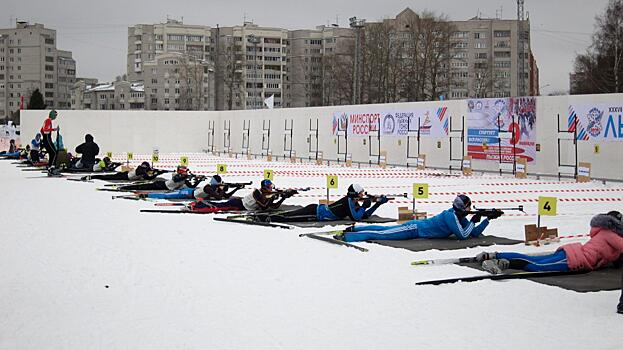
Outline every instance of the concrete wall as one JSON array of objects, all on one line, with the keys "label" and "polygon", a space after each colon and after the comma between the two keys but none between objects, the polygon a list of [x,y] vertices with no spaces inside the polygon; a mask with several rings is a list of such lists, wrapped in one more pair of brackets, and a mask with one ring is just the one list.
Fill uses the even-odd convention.
[{"label": "concrete wall", "polygon": [[[82,141],[85,133],[92,133],[103,151],[150,153],[155,145],[162,153],[173,152],[195,152],[208,148],[209,121],[215,121],[215,150],[223,151],[224,145],[224,125],[231,123],[231,152],[242,152],[244,120],[251,122],[249,153],[262,154],[262,121],[271,122],[270,148],[274,156],[284,155],[284,123],[293,121],[293,147],[298,157],[308,157],[309,125],[311,120],[314,127],[317,119],[319,126],[319,148],[324,154],[324,159],[338,159],[337,148],[338,137],[332,134],[332,116],[335,111],[366,112],[385,111],[396,107],[405,108],[411,105],[423,108],[446,106],[452,119],[452,129],[460,129],[461,119],[467,113],[465,101],[454,101],[375,105],[369,105],[212,112],[160,111],[60,111],[55,124],[60,125],[65,144],[71,150]],[[558,114],[561,120],[561,128],[565,130],[569,103],[585,104],[598,103],[622,103],[623,94],[600,95],[537,97],[537,141],[542,147],[537,153],[536,164],[529,165],[528,173],[558,174],[557,146]],[[578,160],[592,162],[593,177],[623,180],[623,142],[600,142],[600,154],[594,154],[594,141],[579,141]],[[449,167],[449,138],[438,139],[422,137],[420,153],[427,154],[427,165],[435,167]],[[407,137],[381,137],[381,149],[387,151],[387,163],[407,165]],[[29,139],[39,130],[48,111],[23,111],[21,122],[22,138]],[[352,154],[353,161],[369,162],[369,138],[349,136],[348,141],[348,153]],[[572,141],[565,141],[562,153],[563,162],[572,163],[574,154]],[[474,161],[473,168],[480,170],[498,170],[498,162]],[[459,142],[454,140],[454,157],[460,156]],[[376,140],[372,140],[376,152]],[[415,153],[416,149],[412,144],[411,150]]]}]

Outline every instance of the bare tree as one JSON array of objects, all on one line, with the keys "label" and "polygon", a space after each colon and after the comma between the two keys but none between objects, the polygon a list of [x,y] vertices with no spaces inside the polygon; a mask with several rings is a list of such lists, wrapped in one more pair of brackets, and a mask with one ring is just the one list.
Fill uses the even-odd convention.
[{"label": "bare tree", "polygon": [[179,65],[179,87],[180,91],[179,98],[179,110],[204,110],[204,97],[206,94],[204,87],[204,78],[208,73],[208,66],[207,62],[200,60],[193,56],[185,55],[178,59]]}]

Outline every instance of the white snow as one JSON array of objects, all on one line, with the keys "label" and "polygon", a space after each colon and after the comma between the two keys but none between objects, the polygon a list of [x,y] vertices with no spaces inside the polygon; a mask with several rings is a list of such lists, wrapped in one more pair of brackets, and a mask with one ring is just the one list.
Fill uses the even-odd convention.
[{"label": "white snow", "polygon": [[[0,240],[0,349],[440,349],[483,348],[528,349],[620,349],[623,317],[615,312],[620,292],[578,293],[523,280],[500,282],[486,281],[435,286],[414,286],[415,281],[473,275],[479,272],[459,266],[412,267],[409,262],[420,259],[468,256],[484,250],[541,252],[555,249],[559,244],[538,248],[521,245],[447,251],[414,252],[365,243],[360,243],[371,250],[366,253],[297,236],[318,229],[288,230],[215,222],[210,215],[172,215],[139,213],[140,208],[153,208],[152,203],[111,199],[111,193],[94,191],[104,183],[82,183],[47,177],[37,172],[25,172],[6,161],[1,161]],[[308,204],[326,196],[324,172],[339,174],[340,190],[332,190],[332,194],[342,194],[350,182],[359,182],[371,193],[410,193],[413,181],[430,183],[431,201],[451,201],[455,192],[498,191],[494,194],[471,194],[472,200],[483,207],[516,205],[520,203],[487,203],[483,200],[516,199],[532,200],[541,195],[572,199],[585,198],[611,198],[600,202],[558,202],[559,216],[542,218],[543,225],[558,227],[561,235],[588,233],[588,223],[592,214],[621,208],[622,185],[560,183],[554,179],[524,180],[489,175],[470,178],[414,177],[423,173],[405,169],[359,169],[220,158],[194,153],[190,157],[191,170],[211,174],[218,162],[229,165],[224,180],[260,182],[264,168],[274,169],[277,187],[315,187],[310,191],[285,203]],[[487,233],[521,240],[525,223],[536,223],[536,216],[507,216],[491,223]],[[420,203],[417,208],[434,214],[450,206],[446,203]],[[379,210],[378,214],[396,216],[396,206],[410,206],[405,203],[389,203]],[[173,167],[180,154],[161,155],[162,166]],[[524,203],[527,213],[536,213],[536,202]]]}]

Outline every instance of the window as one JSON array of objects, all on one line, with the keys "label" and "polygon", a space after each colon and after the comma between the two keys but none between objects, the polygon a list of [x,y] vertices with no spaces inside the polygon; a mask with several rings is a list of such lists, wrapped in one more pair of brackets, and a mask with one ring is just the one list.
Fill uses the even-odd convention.
[{"label": "window", "polygon": [[184,41],[184,35],[172,34],[168,34],[167,37],[169,41]]},{"label": "window", "polygon": [[504,37],[509,37],[511,36],[511,32],[509,31],[494,31],[494,37],[499,37],[497,38]]},{"label": "window", "polygon": [[457,42],[452,44],[452,47],[456,49],[464,49],[468,48],[468,42]]},{"label": "window", "polygon": [[485,42],[475,42],[474,44],[474,48],[478,49],[482,49],[487,48],[487,43]]},{"label": "window", "polygon": [[454,32],[451,34],[451,38],[456,39],[463,39],[468,37],[468,32],[464,31],[456,31],[458,32]]},{"label": "window", "polygon": [[54,88],[54,84],[52,83],[47,83],[47,81],[45,84],[45,88],[48,89],[52,89]]},{"label": "window", "polygon": [[52,45],[54,44],[54,39],[50,38],[46,38],[45,40],[45,44]]},{"label": "window", "polygon": [[54,71],[54,66],[50,65],[45,65],[45,71]]},{"label": "window", "polygon": [[487,33],[485,32],[475,32],[474,35],[474,39],[486,39],[487,37]]},{"label": "window", "polygon": [[474,54],[474,58],[477,59],[487,59],[487,53],[485,52],[478,52]]},{"label": "window", "polygon": [[54,57],[48,56],[45,57],[45,62],[54,62]]},{"label": "window", "polygon": [[506,48],[510,47],[509,42],[509,41],[504,40],[502,41],[497,41],[494,46],[494,47],[499,48]]},{"label": "window", "polygon": [[497,68],[510,68],[511,66],[511,62],[509,61],[498,61],[494,62],[494,67]]},{"label": "window", "polygon": [[494,53],[494,57],[497,58],[510,58],[511,56],[511,52],[509,51],[495,51]]}]

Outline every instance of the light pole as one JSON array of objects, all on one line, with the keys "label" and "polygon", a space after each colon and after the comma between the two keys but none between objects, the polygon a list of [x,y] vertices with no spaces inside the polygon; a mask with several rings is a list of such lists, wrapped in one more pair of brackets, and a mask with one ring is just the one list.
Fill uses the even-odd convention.
[{"label": "light pole", "polygon": [[365,26],[365,19],[357,19],[357,17],[349,17],[350,27],[355,30],[355,57],[353,79],[353,87],[352,104],[354,105],[359,103],[360,87],[360,72],[359,74],[360,66],[360,56],[359,50],[360,44],[360,29]]},{"label": "light pole", "polygon": [[253,90],[254,94],[253,99],[253,108],[256,109],[258,104],[257,103],[257,50],[257,46],[260,42],[260,38],[252,34],[250,36],[249,34],[248,39],[247,39],[249,43],[253,44],[254,48],[254,56],[253,77],[254,80],[253,85]]}]

